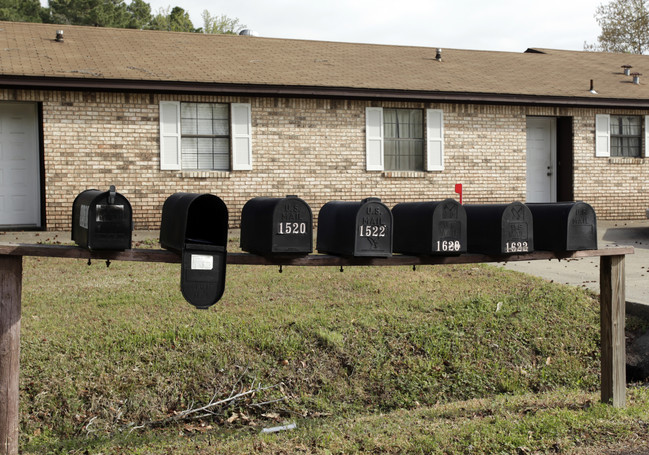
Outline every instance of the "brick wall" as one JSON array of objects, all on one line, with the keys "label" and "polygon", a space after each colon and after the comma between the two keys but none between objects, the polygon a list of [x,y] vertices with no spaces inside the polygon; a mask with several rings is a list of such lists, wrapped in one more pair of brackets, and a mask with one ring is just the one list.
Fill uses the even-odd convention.
[{"label": "brick wall", "polygon": [[[229,206],[231,226],[238,226],[242,205],[251,197],[296,194],[311,204],[316,219],[319,208],[329,200],[357,200],[371,196],[378,196],[390,207],[399,202],[415,200],[437,200],[454,196],[454,183],[464,184],[464,203],[525,201],[526,169],[526,116],[562,116],[573,117],[574,145],[574,197],[592,204],[600,218],[642,218],[649,203],[649,160],[595,158],[595,113],[649,114],[644,111],[619,111],[584,109],[426,103],[383,103],[351,100],[248,98],[208,96],[0,90],[0,100],[42,102],[47,229],[52,230],[69,229],[72,201],[79,192],[88,188],[106,189],[112,184],[132,202],[136,229],[158,229],[162,204],[168,195],[178,191],[214,193]],[[253,170],[225,172],[159,171],[159,100],[175,100],[193,102],[251,102],[253,129]],[[365,172],[365,108],[370,105],[388,107],[434,108],[444,110],[445,148],[445,170],[441,172]]]}]

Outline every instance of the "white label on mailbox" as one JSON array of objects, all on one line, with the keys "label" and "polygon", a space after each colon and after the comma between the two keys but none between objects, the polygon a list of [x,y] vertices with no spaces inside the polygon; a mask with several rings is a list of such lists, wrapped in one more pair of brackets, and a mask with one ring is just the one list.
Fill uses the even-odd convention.
[{"label": "white label on mailbox", "polygon": [[213,256],[209,255],[203,255],[191,254],[191,270],[213,270]]},{"label": "white label on mailbox", "polygon": [[80,216],[79,223],[80,227],[85,228],[83,229],[88,229],[89,223],[89,205],[81,205],[80,208]]}]

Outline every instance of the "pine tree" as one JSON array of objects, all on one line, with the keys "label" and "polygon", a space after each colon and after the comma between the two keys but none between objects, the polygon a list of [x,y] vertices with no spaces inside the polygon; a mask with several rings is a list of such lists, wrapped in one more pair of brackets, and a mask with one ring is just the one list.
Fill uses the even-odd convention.
[{"label": "pine tree", "polygon": [[27,22],[42,22],[42,16],[46,13],[45,9],[41,7],[39,0],[0,0],[0,20],[6,21]]}]

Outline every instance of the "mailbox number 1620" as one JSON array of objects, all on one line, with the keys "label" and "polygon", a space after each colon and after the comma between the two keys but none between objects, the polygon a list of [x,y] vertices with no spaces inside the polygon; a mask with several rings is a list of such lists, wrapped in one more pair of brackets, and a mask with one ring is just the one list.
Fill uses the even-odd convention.
[{"label": "mailbox number 1620", "polygon": [[359,228],[360,232],[359,233],[360,237],[385,237],[386,233],[386,225],[379,226],[373,225],[360,225]]}]

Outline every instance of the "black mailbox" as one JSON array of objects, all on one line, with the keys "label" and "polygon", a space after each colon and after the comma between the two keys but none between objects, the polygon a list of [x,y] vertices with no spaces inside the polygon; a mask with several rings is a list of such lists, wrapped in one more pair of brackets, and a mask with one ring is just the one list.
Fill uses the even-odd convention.
[{"label": "black mailbox", "polygon": [[535,249],[549,251],[569,251],[597,249],[597,238],[596,215],[594,210],[589,204],[582,202],[560,202],[558,203],[532,203],[526,204],[533,216],[534,225]]},{"label": "black mailbox", "polygon": [[162,247],[181,254],[182,259],[181,282],[181,292],[188,302],[200,309],[205,309],[217,302],[223,294],[225,287],[226,265],[226,252],[228,232],[228,212],[225,204],[219,197],[209,194],[177,193],[168,197],[163,206],[160,233],[160,243]]},{"label": "black mailbox", "polygon": [[392,253],[392,215],[388,207],[383,204],[379,198],[368,198],[358,202],[331,201],[325,204],[320,210],[318,218],[317,245],[318,252],[344,256],[383,257],[390,257]]},{"label": "black mailbox", "polygon": [[78,195],[73,202],[72,217],[71,239],[80,246],[92,250],[123,250],[131,248],[133,226],[132,217],[132,209],[128,200],[122,195],[116,192],[114,186],[110,186],[110,190],[105,192],[94,189],[85,190]]},{"label": "black mailbox", "polygon": [[394,206],[392,211],[394,226],[394,252],[413,255],[458,255],[467,251],[467,217],[463,206],[453,199],[447,199],[442,201],[415,202],[401,203]]},{"label": "black mailbox", "polygon": [[464,205],[467,217],[467,251],[471,253],[494,254],[507,254],[526,253],[534,251],[533,219],[530,210],[523,204],[519,202],[514,202],[510,204],[470,205]]},{"label": "black mailbox", "polygon": [[261,255],[305,255],[312,252],[313,244],[312,212],[308,204],[296,196],[289,195],[284,198],[259,197],[251,199],[244,205],[241,215],[241,236],[240,245],[242,250]]}]

